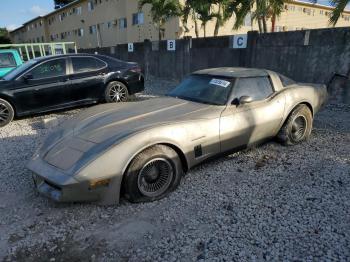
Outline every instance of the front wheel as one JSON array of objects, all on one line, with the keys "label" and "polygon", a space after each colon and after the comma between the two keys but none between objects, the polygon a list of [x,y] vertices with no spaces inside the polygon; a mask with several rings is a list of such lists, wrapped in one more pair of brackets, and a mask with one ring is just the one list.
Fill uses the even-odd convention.
[{"label": "front wheel", "polygon": [[313,117],[311,112],[309,108],[305,105],[301,104],[294,109],[281,129],[278,135],[278,138],[282,144],[287,145],[294,145],[303,142],[309,138],[312,130],[313,122]]},{"label": "front wheel", "polygon": [[113,81],[108,84],[105,91],[105,98],[106,102],[110,103],[121,102],[127,102],[129,98],[129,94],[128,89],[126,85],[118,81]]},{"label": "front wheel", "polygon": [[181,161],[177,153],[172,148],[162,145],[156,145],[145,150],[135,157],[131,163],[124,178],[123,188],[125,197],[131,202],[137,203],[140,202],[148,202],[161,199],[168,195],[171,191],[175,190],[179,184],[183,173]]},{"label": "front wheel", "polygon": [[0,99],[0,127],[3,127],[10,123],[13,120],[14,116],[14,110],[10,103],[2,99]]}]

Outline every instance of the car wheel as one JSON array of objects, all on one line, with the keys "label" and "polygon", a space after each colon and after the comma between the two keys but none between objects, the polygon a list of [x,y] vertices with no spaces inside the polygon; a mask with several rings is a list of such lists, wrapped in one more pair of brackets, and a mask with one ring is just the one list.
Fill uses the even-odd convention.
[{"label": "car wheel", "polygon": [[113,81],[108,84],[105,91],[105,98],[106,102],[111,103],[120,102],[124,102],[128,101],[129,95],[128,89],[126,85],[122,83],[117,81]]},{"label": "car wheel", "polygon": [[299,105],[294,109],[285,123],[281,129],[278,135],[278,140],[285,145],[294,145],[303,142],[309,138],[312,130],[313,122],[313,117],[311,112],[309,108],[305,105]]},{"label": "car wheel", "polygon": [[13,120],[14,116],[14,110],[10,103],[2,99],[0,99],[0,127],[6,126],[8,124]]},{"label": "car wheel", "polygon": [[135,157],[131,163],[125,176],[123,185],[124,195],[129,201],[134,203],[155,201],[163,198],[178,187],[183,174],[183,171],[181,161],[177,153],[169,147],[162,145],[157,145],[145,150]]}]

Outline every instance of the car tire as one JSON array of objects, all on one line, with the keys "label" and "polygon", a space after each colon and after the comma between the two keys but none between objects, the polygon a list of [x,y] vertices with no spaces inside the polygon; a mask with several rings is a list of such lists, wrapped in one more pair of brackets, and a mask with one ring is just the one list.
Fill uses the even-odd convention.
[{"label": "car tire", "polygon": [[313,124],[313,118],[312,113],[308,106],[301,104],[296,107],[292,112],[284,124],[279,133],[277,137],[280,142],[285,145],[294,145],[300,143],[309,139],[312,130]]},{"label": "car tire", "polygon": [[14,110],[11,104],[6,101],[7,100],[0,99],[0,127],[3,127],[10,123],[13,120],[14,116]]},{"label": "car tire", "polygon": [[131,202],[135,203],[156,201],[165,197],[171,192],[177,188],[180,183],[183,174],[182,163],[177,153],[170,147],[163,145],[156,145],[145,150],[137,155],[130,164],[123,181],[124,197]]},{"label": "car tire", "polygon": [[107,86],[105,92],[105,101],[108,103],[114,103],[123,102],[127,102],[129,98],[129,93],[128,89],[126,85],[118,81],[111,81]]}]

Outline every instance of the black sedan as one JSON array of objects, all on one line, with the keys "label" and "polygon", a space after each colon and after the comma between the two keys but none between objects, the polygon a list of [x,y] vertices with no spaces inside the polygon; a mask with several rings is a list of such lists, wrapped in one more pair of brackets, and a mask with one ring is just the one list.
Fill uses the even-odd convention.
[{"label": "black sedan", "polygon": [[68,55],[51,56],[31,60],[7,74],[0,81],[0,127],[7,125],[15,117],[19,117],[39,113],[102,102],[123,102],[127,101],[130,95],[140,92],[144,90],[144,80],[140,66],[136,63],[125,62],[111,57],[101,55],[81,54],[72,54]]}]

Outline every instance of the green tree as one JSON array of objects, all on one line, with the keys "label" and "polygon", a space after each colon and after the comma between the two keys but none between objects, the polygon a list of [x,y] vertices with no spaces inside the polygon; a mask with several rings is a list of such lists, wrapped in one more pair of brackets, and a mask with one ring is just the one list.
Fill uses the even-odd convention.
[{"label": "green tree", "polygon": [[197,3],[195,7],[195,13],[197,14],[197,18],[201,21],[201,26],[203,29],[204,37],[208,36],[207,35],[207,30],[206,32],[207,27],[207,23],[217,16],[215,12],[213,12],[213,9],[212,2],[207,0],[197,0]]},{"label": "green tree", "polygon": [[203,28],[204,36],[205,38],[207,34],[207,23],[213,19],[214,18],[218,16],[214,9],[213,10],[213,5],[218,1],[210,0],[186,0],[185,3],[183,10],[182,8],[182,13],[183,23],[185,28],[187,32],[189,31],[187,27],[188,19],[191,17],[195,24],[195,29],[196,37],[199,37],[198,21],[201,21],[201,27]]},{"label": "green tree", "polygon": [[197,39],[199,36],[199,31],[197,17],[195,10],[196,6],[196,0],[186,0],[185,3],[184,8],[183,6],[181,10],[182,22],[186,32],[188,33],[190,31],[188,27],[188,19],[191,17],[195,24],[195,32]]},{"label": "green tree", "polygon": [[234,25],[234,29],[240,28],[243,24],[245,19],[250,12],[251,14],[251,19],[257,21],[259,28],[259,32],[263,33],[268,31],[267,26],[267,19],[271,18],[272,24],[272,31],[274,31],[276,18],[280,16],[284,8],[284,4],[288,1],[286,0],[249,0],[245,1],[232,1],[229,5],[230,12],[234,12],[236,16],[236,20]]},{"label": "green tree", "polygon": [[[334,9],[331,14],[329,21],[331,25],[335,26],[337,23],[340,17],[347,6],[349,3],[350,5],[350,0],[329,0],[330,4],[334,7]],[[316,0],[311,1],[315,3],[319,2]]]},{"label": "green tree", "polygon": [[10,38],[9,37],[9,33],[7,29],[5,28],[0,28],[0,44],[10,44],[11,42]]},{"label": "green tree", "polygon": [[162,40],[162,36],[165,31],[165,24],[172,18],[178,16],[180,16],[180,6],[177,0],[139,0],[139,9],[141,10],[144,6],[148,4],[151,5],[151,16],[153,21],[158,29],[159,35],[159,40]]},{"label": "green tree", "polygon": [[69,4],[74,1],[76,0],[54,0],[55,9],[58,9],[63,7],[68,4]]}]

